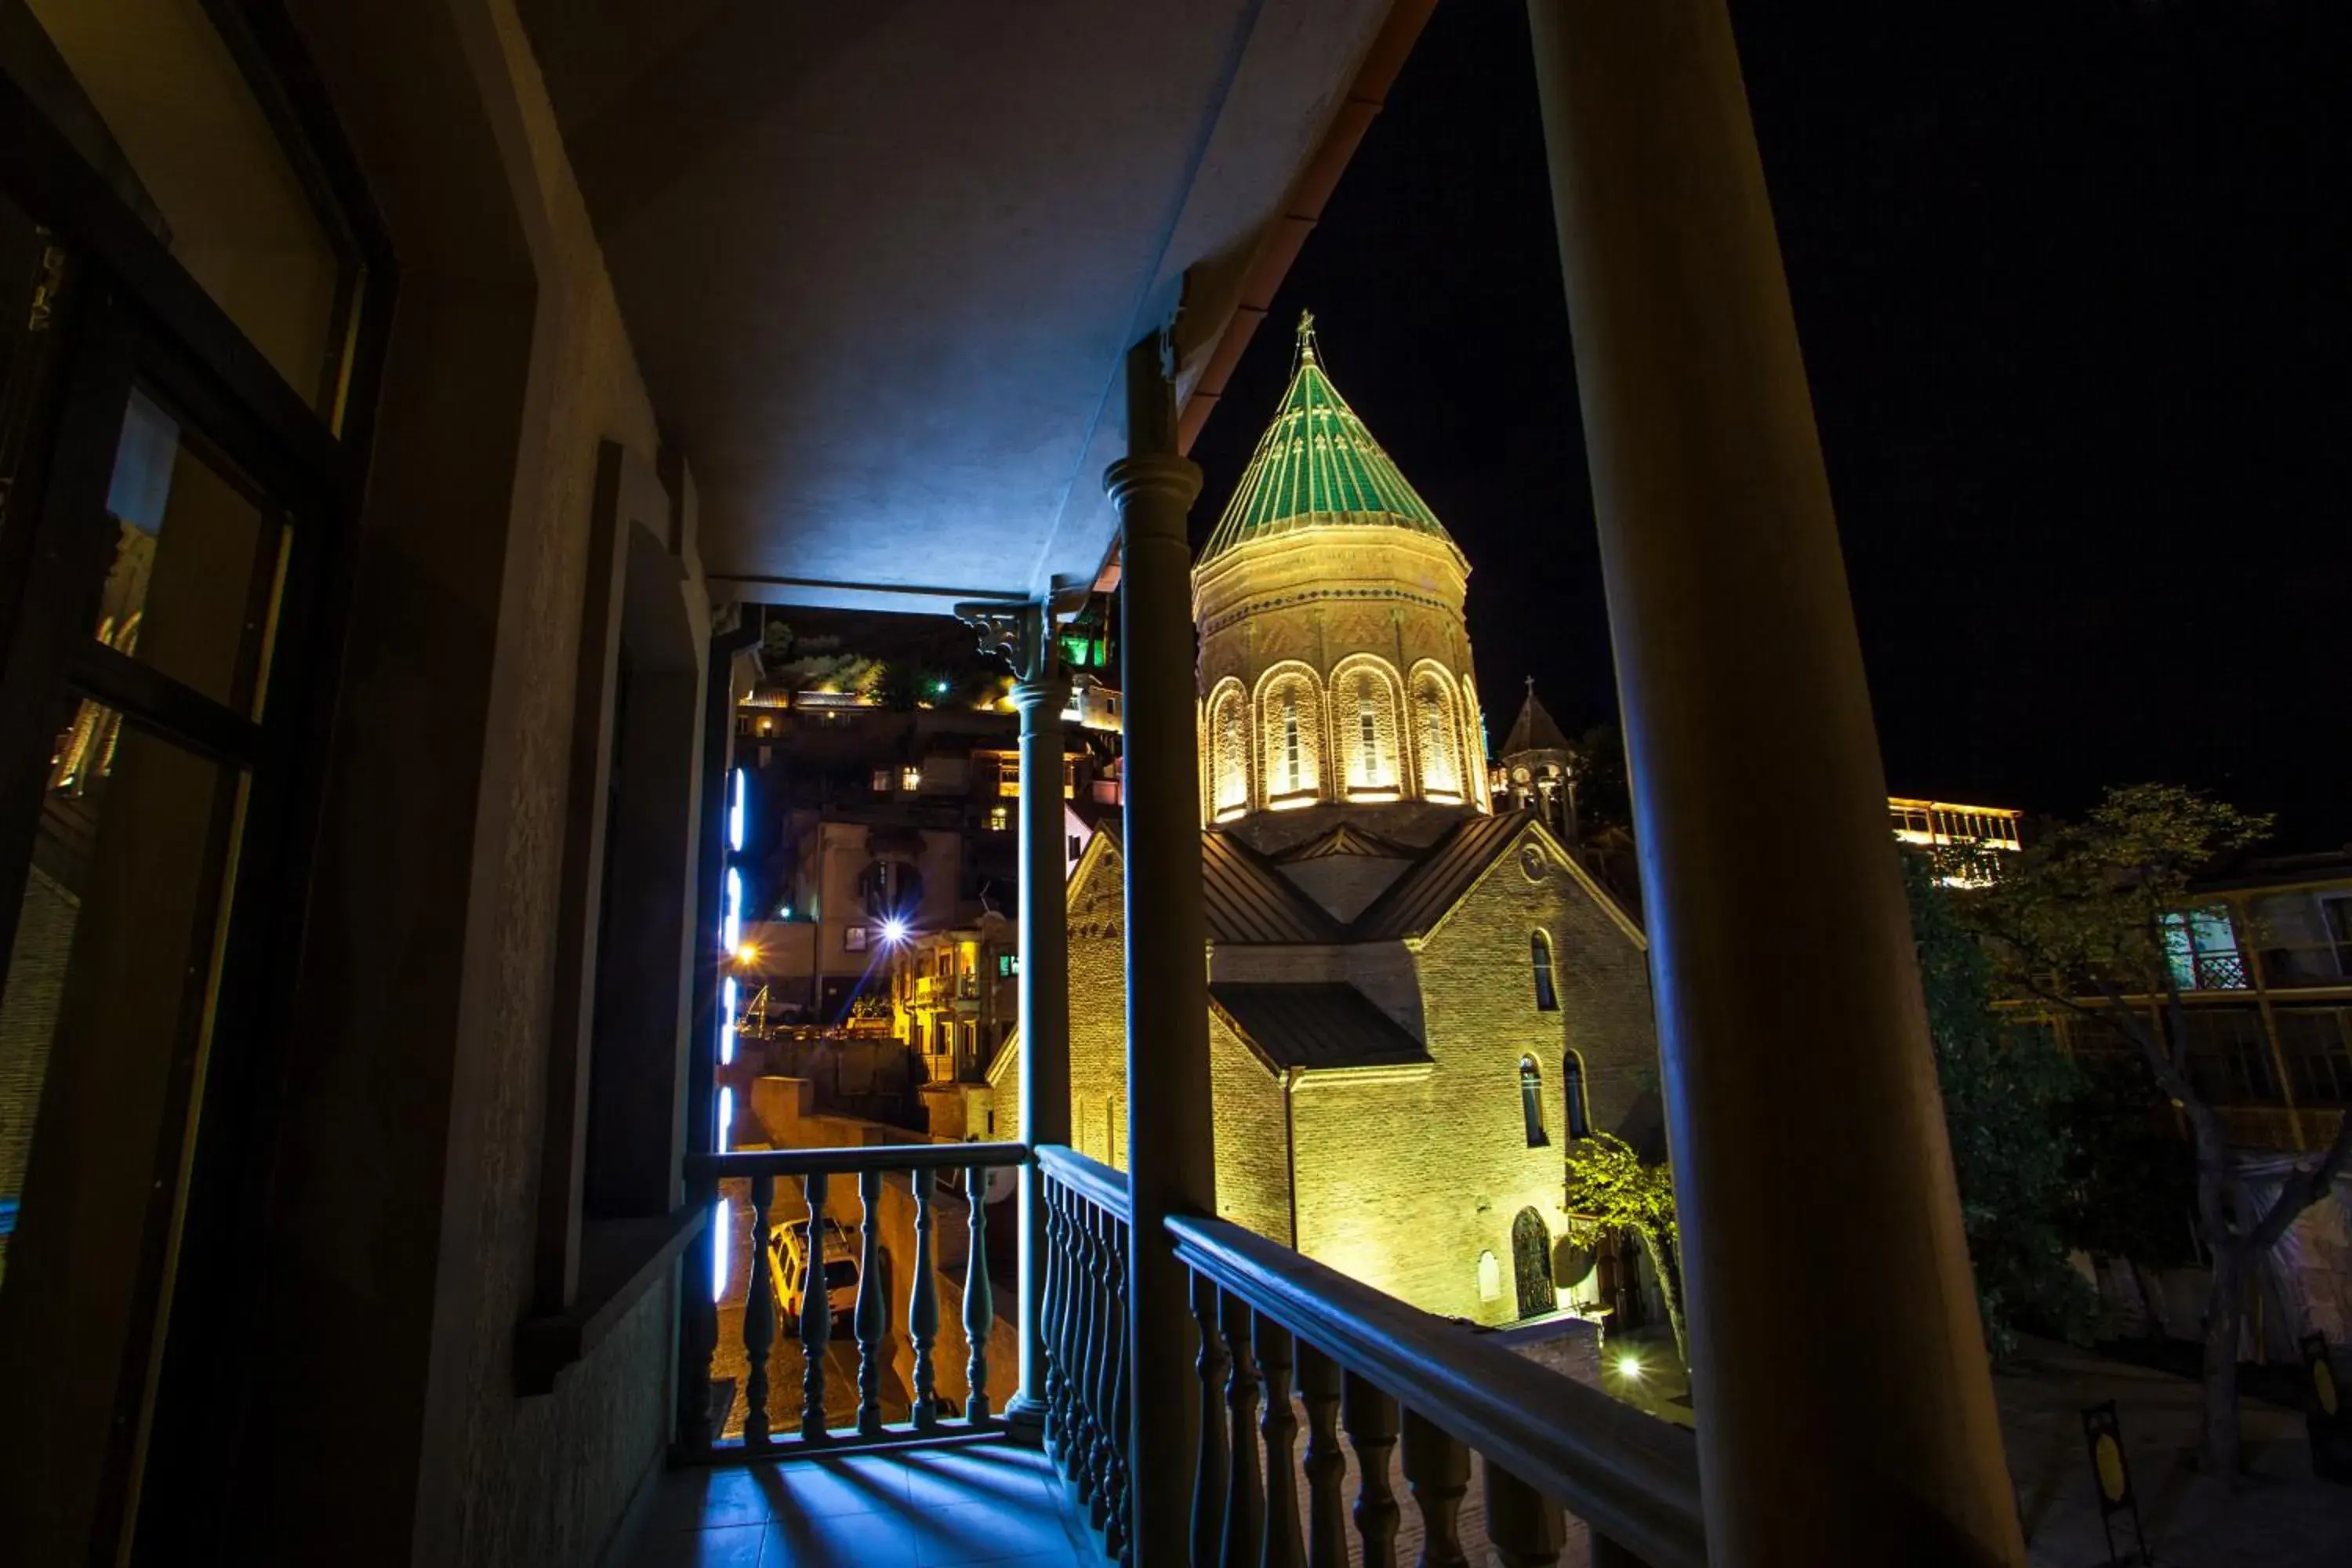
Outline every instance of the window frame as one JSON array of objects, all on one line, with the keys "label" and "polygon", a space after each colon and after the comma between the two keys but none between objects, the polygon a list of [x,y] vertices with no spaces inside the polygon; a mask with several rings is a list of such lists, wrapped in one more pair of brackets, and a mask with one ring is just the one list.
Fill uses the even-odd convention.
[{"label": "window frame", "polygon": [[1538,1012],[1559,1012],[1556,973],[1556,956],[1548,932],[1538,927],[1530,931],[1530,960],[1536,1007]]},{"label": "window frame", "polygon": [[[62,364],[53,426],[32,435],[0,563],[0,875],[22,887],[32,858],[56,715],[81,697],[113,708],[124,723],[233,770],[240,821],[219,862],[224,898],[214,925],[209,1023],[185,1022],[170,1056],[169,1147],[157,1150],[143,1216],[124,1216],[122,1245],[140,1253],[124,1340],[103,1346],[118,1433],[102,1459],[93,1538],[121,1541],[165,1527],[195,1556],[219,1523],[219,1477],[231,1451],[207,1430],[250,1375],[251,1351],[238,1325],[243,1286],[259,1268],[275,1127],[268,1099],[288,1051],[304,888],[317,842],[357,531],[398,275],[383,226],[321,86],[276,0],[204,0],[203,10],[245,78],[343,268],[332,353],[313,388],[290,384],[12,77],[0,71],[0,193],[55,236],[72,269],[58,310]],[[146,387],[181,420],[181,438],[249,489],[285,531],[273,648],[257,709],[241,712],[97,641],[85,616],[111,549],[105,500],[132,386]],[[37,1326],[57,1303],[20,1286],[1,1315],[26,1348],[64,1344]],[[13,949],[19,907],[0,899],[0,948]],[[38,1203],[26,1203],[16,1250],[45,1226]],[[38,1137],[26,1184],[80,1178],[47,1174]],[[52,1068],[40,1114],[73,1089]],[[190,1058],[190,1029],[204,1037],[202,1068]]]},{"label": "window frame", "polygon": [[1539,1065],[1531,1054],[1523,1054],[1519,1060],[1518,1068],[1526,1146],[1531,1148],[1549,1148],[1551,1142],[1543,1118],[1541,1077]]}]

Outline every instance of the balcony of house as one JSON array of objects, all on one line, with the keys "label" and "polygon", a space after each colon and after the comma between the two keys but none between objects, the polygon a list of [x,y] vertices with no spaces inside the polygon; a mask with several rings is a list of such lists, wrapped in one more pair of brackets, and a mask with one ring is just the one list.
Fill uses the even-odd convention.
[{"label": "balcony of house", "polygon": [[[985,1142],[698,1155],[690,1173],[723,1218],[699,1243],[725,1289],[698,1293],[685,1319],[677,1465],[651,1487],[611,1561],[626,1568],[698,1564],[1126,1563],[1138,1560],[1131,1520],[1158,1517],[1182,1534],[1184,1560],[1290,1565],[1423,1561],[1703,1564],[1696,1451],[1689,1434],[1511,1351],[1462,1322],[1433,1317],[1224,1220],[1171,1215],[1160,1239],[1190,1317],[1160,1343],[1139,1332],[1129,1178],[1066,1147]],[[990,1240],[1018,1205],[970,1199],[1026,1183],[1034,1201],[1019,1239],[1042,1257],[1040,1288],[1024,1332],[1010,1323]],[[1138,1507],[1144,1488],[1177,1509]]]}]

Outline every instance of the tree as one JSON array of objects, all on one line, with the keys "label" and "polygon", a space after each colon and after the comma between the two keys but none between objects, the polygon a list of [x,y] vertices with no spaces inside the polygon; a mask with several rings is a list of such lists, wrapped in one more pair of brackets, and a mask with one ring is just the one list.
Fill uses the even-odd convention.
[{"label": "tree", "polygon": [[1606,1132],[1569,1140],[1565,1153],[1570,1240],[1581,1247],[1592,1247],[1611,1231],[1622,1229],[1634,1234],[1643,1247],[1660,1286],[1679,1357],[1688,1365],[1685,1329],[1678,1284],[1672,1264],[1675,1241],[1675,1211],[1670,1168],[1666,1163],[1645,1164],[1627,1143]]},{"label": "tree", "polygon": [[1614,724],[1603,723],[1588,728],[1577,740],[1573,749],[1577,813],[1582,828],[1587,835],[1612,828],[1630,829],[1633,823],[1627,772],[1622,733]]},{"label": "tree", "polygon": [[2326,1194],[2352,1152],[2352,1117],[2345,1118],[2326,1152],[2294,1167],[2266,1208],[2256,1202],[2219,1115],[2192,1082],[2179,960],[2195,961],[2188,947],[2191,878],[2267,835],[2271,822],[2178,785],[2146,784],[2111,789],[2083,823],[2062,826],[2042,844],[2015,858],[1988,889],[1962,902],[1963,918],[1984,936],[2000,982],[2053,1014],[2111,1031],[2138,1054],[2158,1089],[2179,1110],[2193,1140],[2196,1235],[2211,1258],[2212,1281],[2204,1331],[2202,1463],[2209,1471],[2231,1479],[2238,1469],[2237,1356],[2244,1279],[2299,1215]]},{"label": "tree", "polygon": [[1997,1361],[2014,1351],[2021,1324],[2030,1321],[2074,1340],[2087,1337],[2095,1300],[2066,1256],[2074,1146],[2067,1114],[2082,1089],[2074,1062],[2045,1036],[2001,1028],[1993,1008],[1993,974],[1985,946],[1959,920],[1946,876],[1952,865],[1919,852],[1902,851],[1905,879],[1964,1224],[1988,1351]]}]

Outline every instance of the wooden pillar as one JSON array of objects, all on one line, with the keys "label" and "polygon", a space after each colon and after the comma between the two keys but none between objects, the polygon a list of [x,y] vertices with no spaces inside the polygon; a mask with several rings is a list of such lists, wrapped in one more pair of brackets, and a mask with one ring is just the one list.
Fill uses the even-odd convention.
[{"label": "wooden pillar", "polygon": [[[1064,748],[1062,716],[1070,688],[1057,671],[1049,606],[1042,604],[1024,614],[1031,655],[1020,668],[1012,697],[1020,714],[1019,892],[1020,1141],[1030,1146],[1069,1143],[1071,1121],[1068,1041],[1068,962],[1063,775]],[[1045,1413],[1045,1283],[1046,1269],[1045,1207],[1042,1172],[1033,1162],[1020,1174],[1018,1314],[1020,1386],[1005,1415],[1015,1436],[1042,1444]]]},{"label": "wooden pillar", "polygon": [[[1706,1531],[1715,1563],[2023,1563],[2022,1544],[2000,1445],[1864,676],[1807,385],[1725,0],[1529,0],[1534,47],[1633,792],[1685,1275]],[[1832,1325],[1810,1332],[1800,1320],[1827,1303]]]},{"label": "wooden pillar", "polygon": [[1108,468],[1105,482],[1120,512],[1127,1042],[1128,1162],[1132,1204],[1128,1291],[1129,1531],[1137,1568],[1184,1561],[1193,1459],[1192,1334],[1186,1271],[1177,1261],[1162,1223],[1171,1213],[1213,1214],[1215,1198],[1207,1027],[1206,939],[1200,838],[1196,656],[1190,590],[1189,508],[1202,483],[1199,468],[1175,454],[1173,395],[1155,342],[1146,342],[1129,355],[1129,455]]},{"label": "wooden pillar", "polygon": [[2225,900],[2232,931],[2233,945],[2255,994],[2259,1016],[2294,1151],[2307,1153],[2312,1149],[2295,1097],[2291,1071],[2261,962],[2262,954],[2253,949],[2249,939],[2258,931],[2243,894]]}]

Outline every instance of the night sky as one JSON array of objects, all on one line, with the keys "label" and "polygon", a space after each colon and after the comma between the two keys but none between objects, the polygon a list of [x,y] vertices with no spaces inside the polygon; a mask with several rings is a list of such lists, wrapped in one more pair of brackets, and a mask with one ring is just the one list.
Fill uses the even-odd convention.
[{"label": "night sky", "polygon": [[[2281,816],[2276,851],[2352,842],[2352,37],[2336,5],[2043,3],[2008,23],[1985,5],[1775,6],[1734,0],[1735,17],[1841,525],[1892,790],[2074,814],[2108,783],[2178,780]],[[1613,678],[1523,6],[1496,0],[1442,4],[1193,452],[1208,472],[1195,542],[1206,538],[1286,379],[1296,313],[1309,305],[1333,379],[1451,530],[1473,563],[1468,615],[1495,741],[1513,717],[1527,674],[1570,731],[1614,716]]]}]

